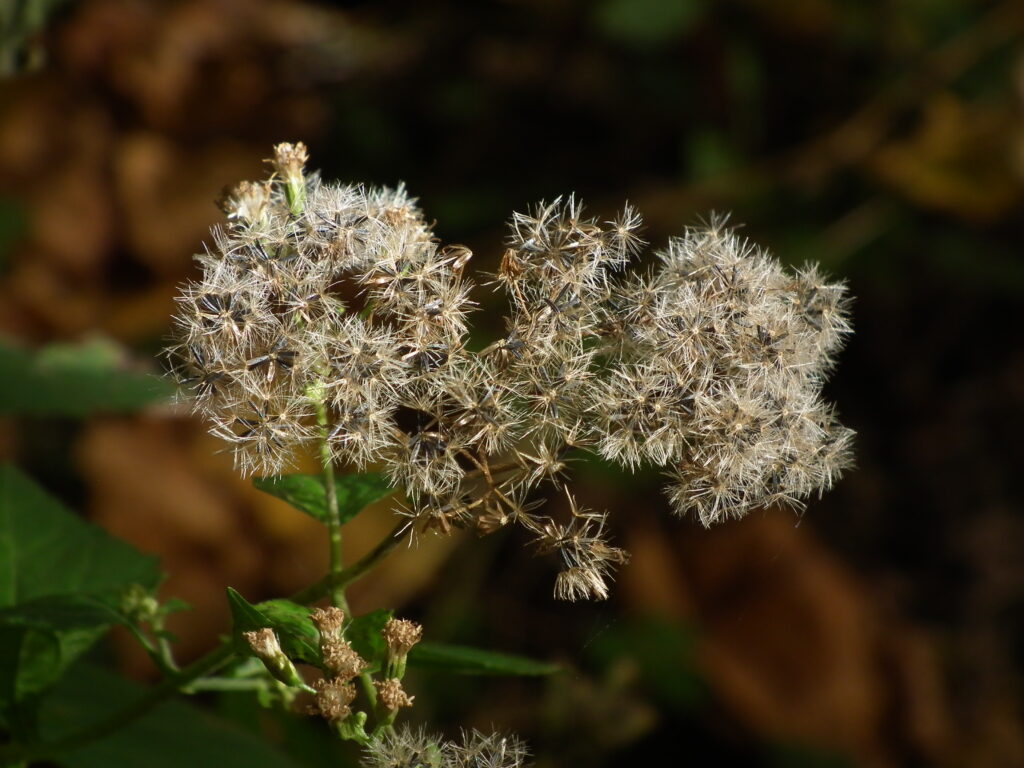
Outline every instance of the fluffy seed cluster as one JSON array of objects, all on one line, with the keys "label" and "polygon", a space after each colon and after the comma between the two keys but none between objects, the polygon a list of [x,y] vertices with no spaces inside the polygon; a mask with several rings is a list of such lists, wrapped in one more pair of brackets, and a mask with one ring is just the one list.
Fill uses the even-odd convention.
[{"label": "fluffy seed cluster", "polygon": [[[567,459],[573,449],[588,449],[625,466],[654,465],[667,469],[673,508],[710,524],[774,502],[800,507],[802,499],[829,488],[849,462],[851,437],[821,398],[821,385],[849,328],[844,286],[826,281],[813,267],[791,273],[715,219],[672,240],[646,271],[627,269],[642,247],[639,216],[629,207],[610,222],[588,217],[574,198],[560,199],[512,217],[507,249],[493,281],[510,298],[505,335],[479,352],[466,347],[471,285],[463,274],[472,254],[462,246],[439,247],[421,212],[403,190],[324,183],[306,171],[303,145],[279,145],[268,181],[241,184],[223,199],[228,225],[214,230],[212,247],[198,257],[203,276],[183,289],[176,318],[175,369],[214,432],[231,444],[238,467],[246,473],[278,474],[302,451],[325,441],[334,460],[361,468],[379,464],[409,498],[407,513],[425,529],[473,525],[484,533],[514,523],[526,527],[542,549],[558,553],[564,565],[555,587],[561,598],[606,597],[608,577],[627,554],[608,543],[606,513],[582,508],[563,485]],[[544,482],[566,490],[569,512],[560,519],[540,512],[535,490]]]},{"label": "fluffy seed cluster", "polygon": [[447,741],[426,733],[403,728],[371,742],[367,745],[362,764],[366,768],[524,768],[529,765],[528,760],[529,754],[524,743],[516,737],[497,734],[484,734],[475,730],[463,733],[459,741]]}]

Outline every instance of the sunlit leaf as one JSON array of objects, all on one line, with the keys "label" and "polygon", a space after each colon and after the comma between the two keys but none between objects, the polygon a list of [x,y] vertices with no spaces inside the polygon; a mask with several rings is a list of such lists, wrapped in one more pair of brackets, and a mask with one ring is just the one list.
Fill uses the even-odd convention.
[{"label": "sunlit leaf", "polygon": [[236,647],[241,653],[251,654],[250,648],[241,633],[267,628],[274,630],[285,653],[289,658],[316,665],[321,663],[319,648],[319,635],[309,616],[310,609],[284,599],[273,600],[255,605],[251,604],[235,590],[229,587],[227,591],[228,599],[233,618],[233,634]]},{"label": "sunlit leaf", "polygon": [[[252,481],[256,488],[285,501],[295,508],[321,522],[327,523],[328,515],[324,478],[320,475],[293,474],[276,477],[256,478]],[[335,480],[340,522],[343,524],[353,518],[369,505],[391,494],[394,490],[383,475],[378,472],[338,476]]]}]

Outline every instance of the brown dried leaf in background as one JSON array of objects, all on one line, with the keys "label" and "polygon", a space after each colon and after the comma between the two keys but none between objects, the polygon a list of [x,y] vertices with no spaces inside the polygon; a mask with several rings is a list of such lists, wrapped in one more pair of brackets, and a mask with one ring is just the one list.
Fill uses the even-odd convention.
[{"label": "brown dried leaf in background", "polygon": [[703,672],[715,693],[745,725],[764,736],[852,754],[866,766],[896,766],[910,754],[942,766],[954,733],[938,666],[926,643],[876,608],[866,590],[787,513],[769,512],[705,531],[686,526],[673,536],[642,534],[629,544],[635,563],[647,560],[647,568],[625,568],[621,581],[632,606],[684,617],[697,624],[700,640],[698,656]]},{"label": "brown dried leaf in background", "polygon": [[891,141],[875,152],[868,164],[872,173],[920,206],[977,222],[996,221],[1020,202],[1024,186],[1019,176],[1013,173],[1013,137],[1020,132],[1021,116],[1003,108],[966,103],[947,93],[940,93],[930,100],[925,107],[920,128],[909,138]]}]

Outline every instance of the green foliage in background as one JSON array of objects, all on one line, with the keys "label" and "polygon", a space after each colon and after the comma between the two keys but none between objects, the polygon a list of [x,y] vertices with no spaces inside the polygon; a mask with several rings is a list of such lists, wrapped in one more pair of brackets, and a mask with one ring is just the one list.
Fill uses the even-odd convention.
[{"label": "green foliage in background", "polygon": [[0,561],[4,566],[0,571],[0,712],[13,732],[31,734],[35,729],[35,710],[41,695],[60,678],[69,665],[92,645],[110,625],[126,621],[118,609],[123,595],[136,584],[153,590],[159,581],[157,562],[74,516],[13,466],[0,467]]},{"label": "green foliage in background", "polygon": [[[72,768],[117,764],[220,766],[238,758],[253,766],[283,767],[293,763],[250,734],[170,696],[177,691],[251,689],[264,706],[274,708],[293,699],[287,687],[266,678],[261,667],[244,663],[253,653],[241,633],[271,627],[286,654],[297,662],[322,665],[318,635],[307,606],[282,598],[252,604],[230,587],[226,597],[234,620],[231,640],[188,667],[179,669],[170,656],[162,658],[168,677],[156,688],[142,689],[81,658],[112,625],[125,624],[145,644],[149,633],[164,641],[170,637],[153,618],[181,606],[174,601],[161,608],[152,595],[162,577],[156,561],[75,516],[14,466],[0,468],[0,561],[9,567],[0,570],[0,728],[8,732],[14,743],[0,747],[0,761],[47,755]],[[502,653],[434,643],[426,645],[410,662],[455,674],[551,675],[558,667]],[[380,632],[394,613],[383,608],[350,620],[345,634],[373,671],[383,669],[388,651]],[[318,478],[293,476],[256,482],[318,520],[323,513],[323,487]],[[391,491],[378,475],[350,475],[336,479],[336,492],[347,520]],[[348,732],[351,738],[366,739],[361,726]]]},{"label": "green foliage in background", "polygon": [[35,39],[42,31],[49,18],[62,6],[67,4],[69,0],[7,0],[0,4],[0,76],[9,76],[19,72],[38,68],[44,61],[43,49]]},{"label": "green foliage in background", "polygon": [[154,376],[125,369],[121,350],[113,342],[94,340],[83,344],[53,344],[36,351],[23,350],[0,342],[0,415],[82,417],[95,412],[119,412],[136,410],[148,404],[168,399],[174,393],[170,382]]},{"label": "green foliage in background", "polygon": [[[170,698],[139,719],[116,730],[106,737],[61,756],[60,763],[67,768],[109,768],[113,766],[144,766],[155,768],[222,768],[226,766],[243,765],[253,768],[293,768],[298,765],[262,738],[183,700]],[[144,688],[94,664],[82,663],[74,667],[45,702],[41,714],[44,738],[54,741],[99,721],[145,695]]]}]

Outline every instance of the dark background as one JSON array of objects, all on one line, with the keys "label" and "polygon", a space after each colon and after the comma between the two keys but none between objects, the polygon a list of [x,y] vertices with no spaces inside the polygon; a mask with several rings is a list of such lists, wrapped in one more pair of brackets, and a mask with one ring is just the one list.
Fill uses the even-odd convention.
[{"label": "dark background", "polygon": [[[517,535],[422,540],[353,592],[360,611],[390,604],[425,623],[428,636],[564,661],[571,671],[547,681],[411,679],[417,705],[408,717],[454,733],[461,725],[517,731],[530,741],[541,766],[630,765],[668,749],[673,764],[769,766],[1024,766],[1024,519],[1021,508],[1024,280],[1024,5],[963,0],[527,0],[500,2],[314,3],[231,0],[14,2],[3,13],[0,97],[0,334],[25,345],[106,337],[124,347],[125,364],[155,370],[177,290],[218,212],[213,202],[223,186],[264,173],[273,142],[303,140],[326,178],[410,186],[443,241],[468,244],[477,270],[495,269],[509,215],[542,198],[576,191],[596,214],[609,215],[627,198],[644,214],[653,247],[714,211],[730,211],[743,233],[792,265],[812,259],[851,286],[855,332],[827,389],[846,423],[857,430],[857,468],[802,516],[773,509],[709,530],[671,516],[656,474],[630,477],[594,461],[578,466],[576,488],[585,502],[613,509],[617,540],[633,553],[607,604],[565,605],[549,597],[555,563],[531,556]],[[255,598],[281,595],[318,577],[327,557],[319,529],[233,475],[229,459],[180,408],[165,406],[136,415],[0,422],[0,448],[76,509],[164,560],[166,594],[184,597],[196,610],[173,617],[185,657],[203,651],[226,626],[225,585]],[[391,525],[384,507],[357,521],[347,543],[354,556]],[[481,287],[480,338],[500,332],[501,306]],[[115,638],[116,659],[127,675],[153,674],[123,638]],[[339,765],[331,750],[292,747],[310,765]],[[253,726],[253,713],[231,700],[212,703]]]}]

